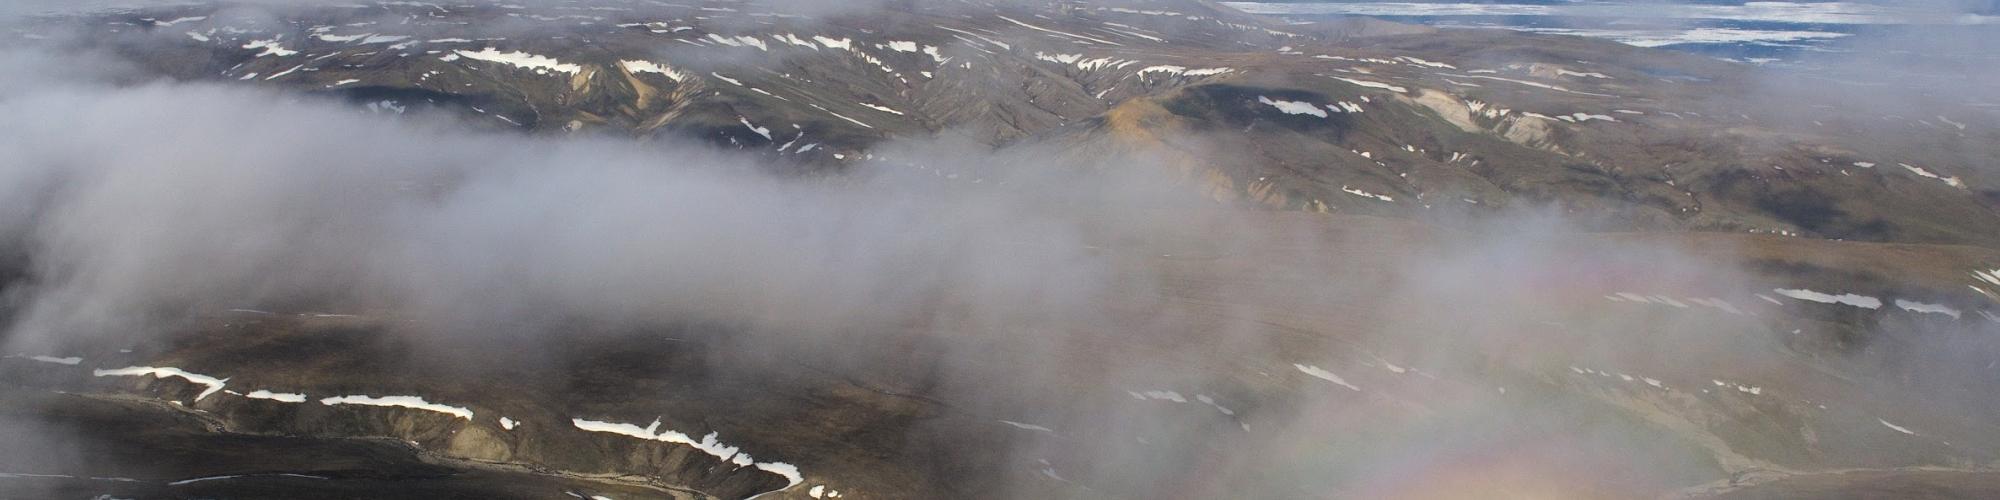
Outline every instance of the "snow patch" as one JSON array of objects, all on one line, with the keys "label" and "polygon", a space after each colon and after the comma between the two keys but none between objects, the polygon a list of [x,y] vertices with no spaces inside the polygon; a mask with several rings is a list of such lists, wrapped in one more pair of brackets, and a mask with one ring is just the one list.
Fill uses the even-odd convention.
[{"label": "snow patch", "polygon": [[1052,434],[1056,433],[1052,429],[1043,426],[1006,420],[1000,420],[1001,423],[1017,428],[1025,430],[1044,432]]},{"label": "snow patch", "polygon": [[901,112],[888,107],[863,102],[865,103],[858,103],[862,106],[879,111],[896,115],[905,115]]},{"label": "snow patch", "polygon": [[1313,104],[1295,101],[1273,100],[1264,96],[1259,96],[1258,101],[1263,104],[1269,105],[1286,114],[1301,115],[1311,115],[1321,118],[1325,118],[1329,116],[1326,111]]},{"label": "snow patch", "polygon": [[1417,65],[1435,68],[1446,69],[1459,69],[1454,66],[1449,64],[1439,62],[1429,61],[1413,57],[1405,56],[1398,56],[1397,59],[1403,60]]},{"label": "snow patch", "polygon": [[1945,305],[1939,304],[1932,304],[1900,299],[1895,299],[1894,303],[1897,307],[1907,311],[1919,313],[1938,314],[1947,315],[1955,319],[1961,318],[1961,311]]},{"label": "snow patch", "polygon": [[1747,385],[1717,380],[1711,380],[1714,385],[1727,389],[1732,388],[1739,392],[1752,395],[1761,395],[1762,391],[1761,387]]},{"label": "snow patch", "polygon": [[195,22],[208,19],[208,16],[195,16],[193,17],[183,17],[167,21],[152,20],[152,23],[157,27],[166,27],[187,22]]},{"label": "snow patch", "polygon": [[305,66],[301,64],[275,74],[271,74],[263,79],[267,81],[275,79],[292,73],[301,69]]},{"label": "snow patch", "polygon": [[1886,427],[1895,431],[1909,435],[1918,435],[1917,433],[1907,428],[1903,427],[1897,425],[1878,418],[1878,422]]},{"label": "snow patch", "polygon": [[1562,69],[1558,69],[1556,73],[1560,76],[1569,76],[1586,77],[1602,79],[1612,79],[1612,77],[1601,73],[1591,72],[1579,72]]},{"label": "snow patch", "polygon": [[298,54],[297,51],[287,49],[282,46],[277,38],[266,40],[257,40],[246,43],[241,48],[255,50],[261,49],[263,51],[252,57],[276,56],[281,57],[286,57]]},{"label": "snow patch", "polygon": [[1879,309],[1882,305],[1882,301],[1878,298],[1849,293],[1837,295],[1829,294],[1806,289],[1774,289],[1774,293],[1795,299],[1828,304],[1841,304],[1868,309]]},{"label": "snow patch", "polygon": [[176,377],[198,385],[202,385],[207,388],[195,397],[196,402],[212,394],[220,391],[225,387],[227,379],[220,379],[215,377],[193,373],[178,368],[168,367],[155,367],[133,366],[124,368],[107,370],[103,369],[94,370],[93,375],[98,377],[113,376],[151,376],[162,379]]},{"label": "snow patch", "polygon": [[745,47],[756,48],[762,51],[769,51],[768,45],[762,40],[752,36],[737,36],[731,37],[712,33],[707,36],[707,40],[723,45],[735,47]]},{"label": "snow patch", "polygon": [[1398,93],[1403,93],[1408,92],[1406,88],[1385,83],[1354,79],[1342,77],[1329,77],[1331,78],[1362,87],[1387,90]]},{"label": "snow patch", "polygon": [[763,137],[767,140],[772,140],[772,136],[769,128],[763,127],[759,127],[750,122],[746,117],[739,116],[739,121],[747,128],[751,131]]},{"label": "snow patch", "polygon": [[1210,68],[1190,69],[1182,66],[1172,65],[1158,65],[1142,68],[1136,73],[1143,77],[1151,73],[1162,73],[1174,76],[1198,77],[1218,75],[1233,72],[1233,68],[1222,67],[1218,68]]},{"label": "snow patch", "polygon": [[277,393],[267,390],[260,389],[243,395],[248,398],[270,400],[288,403],[302,403],[306,401],[308,397],[304,394],[290,393]]},{"label": "snow patch", "polygon": [[478,51],[456,50],[452,54],[470,59],[505,64],[531,70],[537,74],[547,74],[552,71],[575,75],[581,71],[581,66],[576,64],[564,63],[554,58],[519,51],[507,52],[501,52],[494,48],[488,47]]},{"label": "snow patch", "polygon": [[645,428],[626,423],[616,423],[573,418],[572,425],[581,430],[622,435],[642,439],[687,445],[712,456],[726,463],[731,463],[739,467],[750,466],[785,477],[789,482],[787,489],[804,481],[796,466],[780,462],[755,462],[749,454],[739,452],[740,448],[720,443],[717,432],[711,432],[698,442],[682,432],[660,429],[661,422],[658,418]]},{"label": "snow patch", "polygon": [[80,357],[57,357],[42,355],[27,356],[27,359],[39,362],[57,364],[70,365],[74,366],[80,364],[84,359]]},{"label": "snow patch", "polygon": [[1330,372],[1315,365],[1295,364],[1292,365],[1299,371],[1308,375],[1340,385],[1354,391],[1361,391],[1361,389],[1349,383],[1337,375]]},{"label": "snow patch", "polygon": [[787,489],[803,482],[803,478],[798,468],[791,464],[780,462],[759,462],[755,464],[756,468],[785,477],[788,481]]},{"label": "snow patch", "polygon": [[386,407],[400,407],[448,414],[460,418],[470,420],[474,413],[468,408],[451,406],[429,402],[420,397],[414,396],[392,396],[376,397],[364,395],[330,397],[319,400],[321,404],[330,406],[339,405],[356,405]]},{"label": "snow patch", "polygon": [[1905,163],[1899,163],[1899,165],[1917,175],[1928,178],[1939,180],[1953,187],[1964,187],[1963,183],[1957,176],[1947,177],[1943,177],[1926,169]]},{"label": "snow patch", "polygon": [[652,73],[662,75],[669,79],[679,82],[684,81],[688,75],[671,67],[650,61],[640,60],[622,60],[618,62],[622,68],[631,73]]},{"label": "snow patch", "polygon": [[833,48],[845,50],[852,50],[852,43],[850,39],[844,38],[836,39],[823,36],[814,36],[813,39],[828,48]]},{"label": "snow patch", "polygon": [[1352,188],[1343,184],[1342,191],[1348,194],[1375,199],[1386,202],[1393,202],[1394,198],[1390,196],[1373,193],[1364,190]]}]

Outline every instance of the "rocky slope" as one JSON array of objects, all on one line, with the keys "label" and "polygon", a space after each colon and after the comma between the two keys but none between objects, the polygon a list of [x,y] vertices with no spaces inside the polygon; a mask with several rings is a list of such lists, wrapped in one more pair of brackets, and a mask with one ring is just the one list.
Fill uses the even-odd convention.
[{"label": "rocky slope", "polygon": [[818,168],[878,160],[869,148],[890,137],[961,133],[995,145],[1036,137],[1071,141],[1083,152],[1171,142],[1189,156],[1175,172],[1223,199],[1288,209],[1422,217],[1551,204],[1610,229],[1748,232],[1849,240],[1994,244],[1996,191],[1984,168],[1995,125],[1945,99],[1889,105],[1847,100],[1867,87],[1813,81],[1814,93],[1786,98],[1770,93],[1780,78],[1758,68],[1595,40],[1478,30],[1433,30],[1364,20],[1280,26],[1203,1],[1154,2],[858,5],[804,17],[762,4],[659,5],[646,2],[558,2],[533,6],[386,3],[289,10],[278,16],[251,16],[223,7],[140,10],[83,20],[96,34],[87,42],[124,53],[161,74],[183,79],[232,81],[334,95],[389,113],[440,109],[487,125],[540,132],[693,137]]}]

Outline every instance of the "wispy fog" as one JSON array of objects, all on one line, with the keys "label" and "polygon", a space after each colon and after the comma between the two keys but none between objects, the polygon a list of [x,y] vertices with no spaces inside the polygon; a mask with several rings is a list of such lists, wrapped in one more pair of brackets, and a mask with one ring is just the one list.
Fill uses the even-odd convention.
[{"label": "wispy fog", "polygon": [[[1812,305],[1755,296],[1781,285],[1728,242],[1692,251],[1664,240],[1579,233],[1561,216],[1532,209],[1473,221],[1412,221],[1254,210],[1210,202],[1160,168],[1188,150],[1112,150],[1028,141],[999,149],[949,133],[890,141],[844,171],[805,174],[698,142],[478,131],[443,115],[385,116],[337,102],[244,85],[153,80],[95,53],[0,50],[0,201],[0,353],[57,353],[155,344],[220,311],[331,312],[378,318],[421,352],[503,354],[588,333],[715,324],[738,349],[812,360],[828,372],[905,388],[1022,437],[964,453],[1020,473],[982,482],[984,496],[1023,498],[1475,498],[1497,489],[1536,498],[1600,498],[1686,487],[1748,470],[1779,471],[1818,460],[1850,466],[1930,465],[1930,456],[1993,458],[1976,432],[1985,404],[1900,409],[1889,403],[1906,392],[1992,402],[1991,391],[1948,389],[1992,377],[1961,349],[1979,327],[1884,321],[1880,328],[1939,333],[1888,352],[1849,357],[1802,349],[1787,330],[1825,324],[1781,319]],[[1811,434],[1885,433],[1889,418],[1957,441],[1926,437],[1921,460],[1903,448],[1868,457],[1869,441]],[[1794,443],[1811,439],[1840,456],[1812,456]],[[1907,367],[1934,363],[1947,371],[1913,379]],[[0,420],[0,439],[33,431]],[[740,371],[770,369],[747,355]],[[1880,377],[1899,383],[1854,382],[1843,377]]]}]

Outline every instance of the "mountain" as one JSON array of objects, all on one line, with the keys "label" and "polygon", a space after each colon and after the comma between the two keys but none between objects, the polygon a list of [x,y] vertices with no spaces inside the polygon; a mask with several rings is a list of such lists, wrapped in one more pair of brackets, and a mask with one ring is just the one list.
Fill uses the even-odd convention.
[{"label": "mountain", "polygon": [[[1197,209],[1089,212],[1058,228],[1078,235],[987,251],[1060,266],[1006,271],[1084,274],[1094,293],[939,285],[918,313],[841,328],[849,315],[812,309],[822,298],[867,311],[871,289],[835,282],[758,313],[790,318],[792,304],[813,313],[796,325],[685,319],[639,325],[553,311],[522,324],[436,325],[383,303],[332,313],[312,297],[183,311],[161,337],[0,358],[10,439],[70,451],[79,461],[0,455],[0,490],[24,496],[307,498],[1468,498],[1494,494],[1540,498],[1793,498],[1836,491],[1974,498],[1998,489],[1993,325],[2000,323],[2000,187],[1988,170],[2000,132],[1991,113],[1930,96],[1889,96],[1871,83],[1797,79],[1774,70],[1594,39],[1475,29],[1440,29],[1353,17],[1290,24],[1205,1],[670,2],[577,0],[521,3],[190,4],[52,14],[17,21],[8,44],[34,51],[108,53],[130,67],[119,86],[195,84],[344,103],[351,109],[529,141],[693,142],[749,159],[781,178],[836,185],[886,169],[932,177],[937,196],[978,196],[971,184],[1016,182],[1037,164],[973,169],[909,145],[912,140],[970,144],[971,151],[1045,151],[1048,167],[1080,165],[1167,183],[1212,203]],[[32,254],[0,276],[12,284],[50,281]],[[1516,219],[1537,209],[1583,229],[1553,232]],[[979,299],[1026,303],[999,311]]]},{"label": "mountain", "polygon": [[[1983,115],[1922,108],[1856,113],[1847,105],[1771,96],[1756,68],[1578,38],[1472,30],[1436,30],[1361,20],[1280,26],[1203,2],[1141,3],[1141,8],[1072,4],[980,6],[947,2],[897,9],[856,8],[809,20],[751,7],[570,5],[536,8],[394,4],[307,9],[282,19],[232,19],[213,9],[132,11],[95,26],[98,42],[174,79],[235,80],[332,95],[396,112],[435,108],[492,125],[538,132],[691,137],[822,168],[867,161],[869,147],[898,135],[954,133],[995,145],[1033,138],[1071,143],[1084,154],[1199,134],[1215,145],[1180,145],[1192,161],[1177,172],[1218,197],[1279,208],[1406,216],[1552,204],[1583,215],[1605,229],[1732,231],[1850,240],[1992,245],[1996,191],[1981,172]],[[161,34],[180,43],[121,43],[133,32]]]}]

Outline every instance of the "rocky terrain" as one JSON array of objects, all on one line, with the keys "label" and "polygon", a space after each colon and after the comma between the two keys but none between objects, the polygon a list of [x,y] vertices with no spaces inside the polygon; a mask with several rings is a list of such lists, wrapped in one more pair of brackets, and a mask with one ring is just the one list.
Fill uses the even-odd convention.
[{"label": "rocky terrain", "polygon": [[1001,4],[918,2],[907,8],[855,6],[808,19],[760,4],[557,3],[544,7],[394,3],[287,11],[284,17],[234,15],[226,7],[140,10],[92,19],[87,43],[117,51],[160,75],[183,79],[238,81],[335,96],[391,113],[438,110],[491,126],[537,132],[692,137],[821,169],[873,160],[869,148],[890,137],[950,132],[995,145],[1035,138],[1071,144],[1081,154],[1165,144],[1187,158],[1169,168],[1217,197],[1288,209],[1404,216],[1554,204],[1605,228],[1751,232],[1832,239],[1992,245],[1996,191],[1979,167],[1992,154],[1990,114],[1969,111],[1945,95],[1923,103],[1853,101],[1867,86],[1825,91],[1826,99],[1772,95],[1776,78],[1744,65],[1587,39],[1477,30],[1437,30],[1365,20],[1280,26],[1202,2]]},{"label": "rocky terrain", "polygon": [[[606,1],[496,3],[198,4],[26,16],[0,34],[13,49],[108,55],[129,66],[114,86],[209,85],[340,104],[382,120],[471,130],[559,153],[572,140],[715,148],[785,182],[842,186],[889,174],[923,179],[924,201],[1048,187],[1037,167],[1068,167],[1053,184],[1095,185],[1068,177],[1159,180],[1201,201],[1103,209],[1065,197],[1004,205],[1001,213],[1064,211],[1055,223],[967,239],[966,253],[1017,256],[1034,266],[932,279],[924,256],[884,258],[912,284],[915,308],[838,279],[794,288],[716,286],[713,295],[787,298],[740,316],[614,319],[558,309],[491,324],[446,324],[412,304],[294,295],[175,308],[153,335],[91,335],[74,342],[30,342],[12,327],[0,366],[0,438],[47,455],[0,454],[0,498],[1353,498],[1980,498],[1999,488],[1994,358],[2000,354],[2000,189],[1988,167],[1999,132],[1993,116],[1940,97],[1854,101],[1872,86],[1777,92],[1787,77],[1741,64],[1575,37],[1425,28],[1359,18],[1289,25],[1198,0],[1149,2],[887,2],[858,4]],[[37,287],[67,273],[31,244],[8,244],[0,319],[30,318]],[[464,172],[339,196],[452,200]],[[978,228],[995,214],[941,211],[936,220]],[[1034,151],[1038,165],[953,151]],[[842,266],[855,256],[806,258],[807,267]],[[677,307],[639,294],[630,308]]]}]

